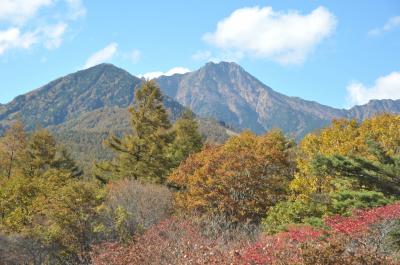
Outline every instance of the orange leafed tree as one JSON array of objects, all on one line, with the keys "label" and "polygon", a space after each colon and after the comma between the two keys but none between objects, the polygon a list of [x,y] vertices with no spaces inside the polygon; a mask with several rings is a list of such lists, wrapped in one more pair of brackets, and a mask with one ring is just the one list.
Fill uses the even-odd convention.
[{"label": "orange leafed tree", "polygon": [[257,136],[250,132],[245,132],[228,140],[224,145],[216,146],[207,146],[200,152],[191,156],[174,171],[169,178],[169,183],[179,189],[175,196],[175,203],[179,209],[214,215],[223,215],[232,222],[259,222],[266,212],[268,208],[284,198],[287,190],[287,186],[293,175],[294,168],[293,157],[293,142],[289,140],[279,131],[274,130],[262,136]]}]

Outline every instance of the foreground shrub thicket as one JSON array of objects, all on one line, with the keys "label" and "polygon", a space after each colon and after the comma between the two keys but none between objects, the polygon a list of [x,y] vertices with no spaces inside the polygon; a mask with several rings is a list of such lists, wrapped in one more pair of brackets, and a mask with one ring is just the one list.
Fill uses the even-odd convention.
[{"label": "foreground shrub thicket", "polygon": [[107,194],[100,211],[101,225],[98,230],[102,231],[106,239],[124,241],[130,240],[133,235],[140,233],[155,224],[169,217],[172,212],[172,193],[167,187],[149,183],[141,183],[140,181],[124,179],[124,180],[109,183],[106,188]]},{"label": "foreground shrub thicket", "polygon": [[326,229],[319,229],[308,226],[292,226],[287,231],[278,233],[274,235],[260,235],[255,241],[248,237],[236,238],[226,241],[220,237],[211,238],[204,235],[199,224],[183,218],[170,218],[152,227],[142,235],[134,238],[127,246],[116,243],[107,243],[96,247],[93,253],[93,262],[98,265],[111,264],[226,264],[284,265],[295,264],[301,265],[322,264],[329,265],[342,264],[359,265],[372,264],[385,265],[398,264],[398,248],[392,246],[396,231],[399,227],[398,220],[400,216],[400,204],[394,204],[373,209],[355,212],[351,217],[334,216],[325,220]]}]

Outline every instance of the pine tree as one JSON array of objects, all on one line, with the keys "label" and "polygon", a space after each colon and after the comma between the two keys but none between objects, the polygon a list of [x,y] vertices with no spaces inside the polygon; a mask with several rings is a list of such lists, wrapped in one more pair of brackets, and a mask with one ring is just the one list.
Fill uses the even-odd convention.
[{"label": "pine tree", "polygon": [[51,167],[51,165],[54,160],[57,151],[56,142],[54,138],[46,129],[41,129],[34,132],[30,135],[27,143],[27,147],[25,152],[24,165],[23,164],[24,171],[24,175],[32,177],[38,176],[42,174]]},{"label": "pine tree", "polygon": [[320,155],[316,157],[312,163],[312,167],[315,174],[322,177],[327,176],[335,176],[346,177],[356,179],[361,187],[367,187],[370,189],[380,191],[389,196],[400,196],[400,156],[396,155],[389,155],[382,146],[375,141],[371,140],[367,140],[368,150],[374,160],[370,160],[359,156],[345,156],[336,154],[331,156],[324,156]]},{"label": "pine tree", "polygon": [[48,131],[44,129],[40,129],[31,133],[30,135],[26,137],[24,147],[19,153],[19,160],[17,170],[23,175],[27,177],[39,177],[50,169],[61,170],[73,178],[78,178],[83,174],[82,170],[77,165],[67,150],[62,146],[58,145],[53,135]]},{"label": "pine tree", "polygon": [[83,170],[77,165],[75,161],[65,147],[61,146],[57,148],[58,150],[53,162],[52,163],[52,167],[58,169],[63,170],[69,172],[70,176],[74,178],[79,178],[84,175],[83,174]]},{"label": "pine tree", "polygon": [[131,116],[132,134],[128,134],[120,138],[114,135],[106,141],[106,145],[112,149],[116,154],[116,158],[112,161],[101,162],[95,166],[101,171],[97,176],[99,180],[106,182],[108,178],[125,178],[142,179],[152,182],[163,183],[171,167],[171,162],[166,153],[168,147],[174,138],[171,132],[171,126],[167,112],[164,107],[162,94],[159,88],[154,81],[144,81],[140,88],[136,89],[134,106],[129,109]]},{"label": "pine tree", "polygon": [[190,154],[198,152],[201,150],[203,143],[203,138],[198,130],[198,124],[195,119],[194,115],[191,111],[187,109],[182,114],[180,118],[174,123],[173,129],[175,136],[174,140],[170,148],[170,156],[174,167],[176,167],[190,155]]}]

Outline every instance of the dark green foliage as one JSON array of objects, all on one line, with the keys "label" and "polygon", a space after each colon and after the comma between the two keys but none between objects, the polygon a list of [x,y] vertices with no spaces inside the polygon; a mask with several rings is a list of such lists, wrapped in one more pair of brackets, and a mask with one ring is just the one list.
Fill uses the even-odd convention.
[{"label": "dark green foliage", "polygon": [[26,149],[23,158],[22,169],[24,175],[33,177],[38,176],[50,169],[54,169],[67,171],[72,177],[77,178],[83,174],[82,170],[78,167],[68,151],[64,147],[57,145],[55,138],[51,135],[49,131],[42,129],[43,130],[36,131],[31,134],[28,139]]},{"label": "dark green foliage", "polygon": [[86,175],[88,176],[92,175],[93,161],[106,160],[112,159],[113,155],[112,151],[105,147],[101,144],[106,138],[107,140],[108,133],[104,132],[76,131],[62,131],[56,134],[57,141],[62,143],[65,147],[73,156],[80,168],[82,168]]},{"label": "dark green foliage", "polygon": [[385,196],[382,192],[371,190],[360,189],[355,186],[355,180],[342,179],[333,181],[334,191],[328,194],[318,193],[314,194],[307,200],[298,198],[281,202],[268,211],[267,216],[263,221],[264,230],[268,233],[274,233],[286,230],[290,225],[297,224],[306,224],[314,226],[323,226],[323,218],[332,215],[340,215],[347,216],[352,214],[354,210],[361,209],[373,208],[393,203],[396,199]]},{"label": "dark green foliage", "polygon": [[[73,155],[78,164],[84,169],[85,173],[90,175],[92,169],[93,161],[106,160],[111,160],[114,156],[113,152],[108,148],[102,144],[109,136],[111,131],[115,135],[120,136],[132,133],[132,131],[129,127],[129,112],[126,110],[120,110],[113,115],[108,115],[108,112],[98,118],[103,119],[104,123],[96,123],[97,125],[93,128],[81,128],[85,125],[85,120],[78,120],[80,127],[75,126],[75,124],[70,126],[53,128],[54,133],[58,141],[64,144],[65,146]],[[215,120],[211,119],[195,118],[199,128],[198,129],[204,141],[209,143],[220,144],[225,142],[230,136],[228,133],[235,134],[235,132],[228,130]],[[106,120],[114,121],[113,126]]]},{"label": "dark green foliage", "polygon": [[400,157],[397,155],[390,155],[386,153],[386,151],[375,142],[371,141],[368,143],[370,148],[369,151],[375,159],[371,160],[356,156],[344,156],[340,155],[326,156],[317,156],[312,164],[314,172],[318,175],[337,175],[354,179],[358,182],[360,187],[366,187],[371,190],[378,190],[389,196],[400,196]]},{"label": "dark green foliage", "polygon": [[171,161],[173,167],[177,167],[181,161],[185,160],[190,154],[198,152],[202,149],[203,141],[201,134],[199,133],[198,122],[194,118],[194,114],[190,110],[186,110],[182,115],[181,118],[176,121],[173,127],[174,135],[174,139],[169,149]]},{"label": "dark green foliage", "polygon": [[363,190],[342,190],[332,194],[329,212],[333,214],[347,215],[351,214],[353,210],[358,209],[369,208],[373,208],[388,204],[394,201],[394,199],[386,197],[383,193],[375,191]]},{"label": "dark green foliage", "polygon": [[262,224],[265,232],[272,234],[277,232],[284,231],[289,225],[296,224],[307,224],[315,226],[322,226],[323,224],[322,218],[327,210],[327,205],[313,201],[306,202],[298,200],[289,201],[280,202],[269,210],[266,217],[263,220]]},{"label": "dark green foliage", "polygon": [[[99,163],[96,167],[103,171],[103,176],[115,178],[127,178],[147,180],[152,182],[163,183],[171,167],[171,162],[167,157],[167,147],[173,141],[173,136],[170,130],[171,126],[167,113],[163,105],[162,96],[159,87],[152,81],[145,81],[140,88],[136,89],[134,106],[129,109],[131,116],[132,134],[128,134],[120,138],[114,135],[106,141],[106,145],[110,147],[116,154],[116,158],[112,161]],[[104,181],[104,177],[100,176],[98,177]]]}]

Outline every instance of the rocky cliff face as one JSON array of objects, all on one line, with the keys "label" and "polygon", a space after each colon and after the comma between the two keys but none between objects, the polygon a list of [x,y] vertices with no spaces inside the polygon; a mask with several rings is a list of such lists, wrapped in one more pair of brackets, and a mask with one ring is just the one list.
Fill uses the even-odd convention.
[{"label": "rocky cliff face", "polygon": [[196,113],[202,116],[210,116],[241,129],[250,129],[258,133],[274,128],[280,128],[286,132],[301,136],[308,132],[325,125],[333,118],[346,116],[346,111],[333,108],[298,98],[285,96],[273,90],[248,73],[241,67],[235,63],[222,62],[217,64],[209,63],[198,70],[187,74],[161,77],[156,80],[166,94],[175,99],[181,104],[189,107]]}]

